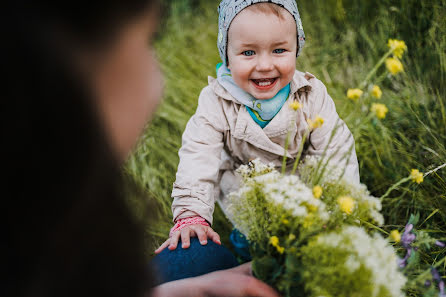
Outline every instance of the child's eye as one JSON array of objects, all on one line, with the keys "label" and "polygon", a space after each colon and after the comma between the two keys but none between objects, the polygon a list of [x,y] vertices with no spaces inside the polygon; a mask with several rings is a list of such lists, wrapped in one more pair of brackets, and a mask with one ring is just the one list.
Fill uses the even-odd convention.
[{"label": "child's eye", "polygon": [[247,51],[243,51],[242,54],[246,56],[251,56],[255,54],[256,53],[252,50],[245,50]]},{"label": "child's eye", "polygon": [[277,49],[273,50],[273,54],[274,53],[280,54],[285,52],[287,50],[283,49]]}]

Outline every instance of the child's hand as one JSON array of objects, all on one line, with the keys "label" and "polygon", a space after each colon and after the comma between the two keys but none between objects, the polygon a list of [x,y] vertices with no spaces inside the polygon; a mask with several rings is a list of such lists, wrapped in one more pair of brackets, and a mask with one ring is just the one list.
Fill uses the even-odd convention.
[{"label": "child's hand", "polygon": [[206,246],[208,238],[221,246],[220,237],[211,227],[198,224],[194,224],[185,227],[180,230],[173,232],[170,238],[165,241],[159,248],[155,250],[155,253],[158,254],[167,247],[170,250],[176,250],[179,239],[181,236],[182,248],[188,248],[190,245],[190,237],[197,236],[201,244]]}]

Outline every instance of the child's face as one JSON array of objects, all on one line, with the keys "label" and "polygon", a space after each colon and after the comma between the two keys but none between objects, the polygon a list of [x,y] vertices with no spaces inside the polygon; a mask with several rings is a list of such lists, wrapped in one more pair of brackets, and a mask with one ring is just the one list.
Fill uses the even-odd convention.
[{"label": "child's face", "polygon": [[251,95],[258,99],[269,99],[275,96],[278,92],[292,80],[295,71],[297,44],[297,38],[296,25],[294,19],[290,13],[284,13],[282,19],[272,13],[268,14],[255,12],[247,8],[242,11],[233,20],[228,33],[228,67],[236,84]]}]

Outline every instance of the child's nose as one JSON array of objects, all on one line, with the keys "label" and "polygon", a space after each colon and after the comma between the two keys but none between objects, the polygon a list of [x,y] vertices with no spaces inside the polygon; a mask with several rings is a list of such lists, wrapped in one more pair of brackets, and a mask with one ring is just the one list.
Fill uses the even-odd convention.
[{"label": "child's nose", "polygon": [[264,55],[260,56],[257,62],[256,70],[260,72],[272,71],[274,68],[274,64],[271,56],[269,55]]}]

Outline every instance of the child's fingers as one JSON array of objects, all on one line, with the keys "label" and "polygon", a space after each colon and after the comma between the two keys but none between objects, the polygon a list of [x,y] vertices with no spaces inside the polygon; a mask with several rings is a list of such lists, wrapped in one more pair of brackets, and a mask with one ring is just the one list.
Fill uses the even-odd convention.
[{"label": "child's fingers", "polygon": [[170,239],[170,244],[168,248],[170,249],[168,250],[175,250],[177,246],[180,235],[180,231],[177,231],[173,233]]},{"label": "child's fingers", "polygon": [[190,245],[190,232],[191,232],[190,228],[187,227],[180,230],[181,234],[182,248],[188,248]]},{"label": "child's fingers", "polygon": [[202,225],[194,225],[196,226],[192,226],[193,231],[195,232],[202,246],[207,244],[207,235],[205,229]]},{"label": "child's fingers", "polygon": [[207,236],[211,239],[216,243],[220,245],[221,245],[220,237],[212,228],[208,228],[207,231]]},{"label": "child's fingers", "polygon": [[170,238],[168,239],[159,247],[155,250],[155,254],[158,254],[167,247],[170,243]]}]

